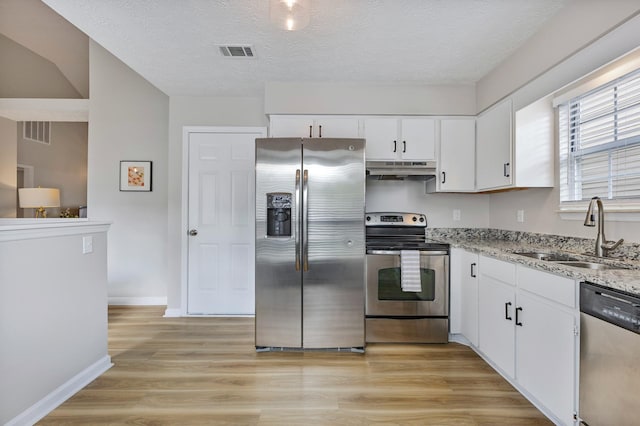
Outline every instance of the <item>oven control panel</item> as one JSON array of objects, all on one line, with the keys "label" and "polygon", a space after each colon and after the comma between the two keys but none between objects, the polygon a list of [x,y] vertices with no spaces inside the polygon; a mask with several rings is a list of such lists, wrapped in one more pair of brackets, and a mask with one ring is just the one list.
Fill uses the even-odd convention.
[{"label": "oven control panel", "polygon": [[425,214],[415,213],[380,212],[373,212],[369,213],[365,213],[365,226],[399,226],[408,227],[412,226],[421,227],[427,227],[427,222]]}]

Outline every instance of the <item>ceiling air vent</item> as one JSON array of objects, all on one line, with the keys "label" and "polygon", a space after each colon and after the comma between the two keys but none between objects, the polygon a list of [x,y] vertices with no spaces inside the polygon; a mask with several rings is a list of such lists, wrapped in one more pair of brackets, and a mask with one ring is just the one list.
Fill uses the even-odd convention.
[{"label": "ceiling air vent", "polygon": [[240,57],[253,58],[254,54],[253,47],[248,45],[219,45],[219,49],[222,55],[226,57]]}]

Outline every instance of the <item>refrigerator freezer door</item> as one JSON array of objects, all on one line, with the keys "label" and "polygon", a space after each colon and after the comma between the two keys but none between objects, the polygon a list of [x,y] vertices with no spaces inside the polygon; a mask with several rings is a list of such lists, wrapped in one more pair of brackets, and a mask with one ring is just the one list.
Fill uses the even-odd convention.
[{"label": "refrigerator freezer door", "polygon": [[365,172],[364,155],[365,143],[363,139],[303,139],[303,174],[307,171],[307,180],[303,179],[304,209],[307,214],[302,223],[302,234],[308,238],[303,245],[303,264],[307,270],[303,272],[303,333],[303,348],[364,347],[365,229],[364,225],[365,191]]},{"label": "refrigerator freezer door", "polygon": [[[296,175],[301,166],[301,139],[297,138],[256,139],[256,286],[256,305],[255,342],[256,346],[274,347],[302,347],[302,305],[301,267],[296,267],[296,243],[299,239],[300,200],[300,179],[296,180]],[[291,234],[279,236],[267,236],[268,194],[279,194],[283,208],[287,206],[286,200],[292,200],[289,213]],[[276,215],[271,216],[283,216],[280,210]]]}]

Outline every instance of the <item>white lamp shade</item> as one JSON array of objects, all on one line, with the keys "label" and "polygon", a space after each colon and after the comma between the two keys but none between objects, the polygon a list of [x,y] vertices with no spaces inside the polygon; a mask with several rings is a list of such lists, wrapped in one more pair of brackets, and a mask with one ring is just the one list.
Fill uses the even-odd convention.
[{"label": "white lamp shade", "polygon": [[53,188],[18,188],[19,196],[19,203],[21,208],[60,207],[60,193],[59,189]]},{"label": "white lamp shade", "polygon": [[270,0],[270,19],[272,23],[283,29],[291,31],[302,29],[308,25],[310,20],[310,6],[311,0]]}]

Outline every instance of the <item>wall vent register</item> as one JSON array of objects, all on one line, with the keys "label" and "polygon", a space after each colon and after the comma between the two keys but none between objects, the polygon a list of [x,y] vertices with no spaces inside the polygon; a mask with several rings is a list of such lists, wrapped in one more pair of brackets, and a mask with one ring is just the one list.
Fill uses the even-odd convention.
[{"label": "wall vent register", "polygon": [[254,57],[254,50],[252,46],[246,45],[220,45],[219,48],[221,54],[225,57],[252,58]]},{"label": "wall vent register", "polygon": [[23,139],[40,143],[50,145],[51,137],[51,122],[45,121],[24,121],[23,124]]}]

